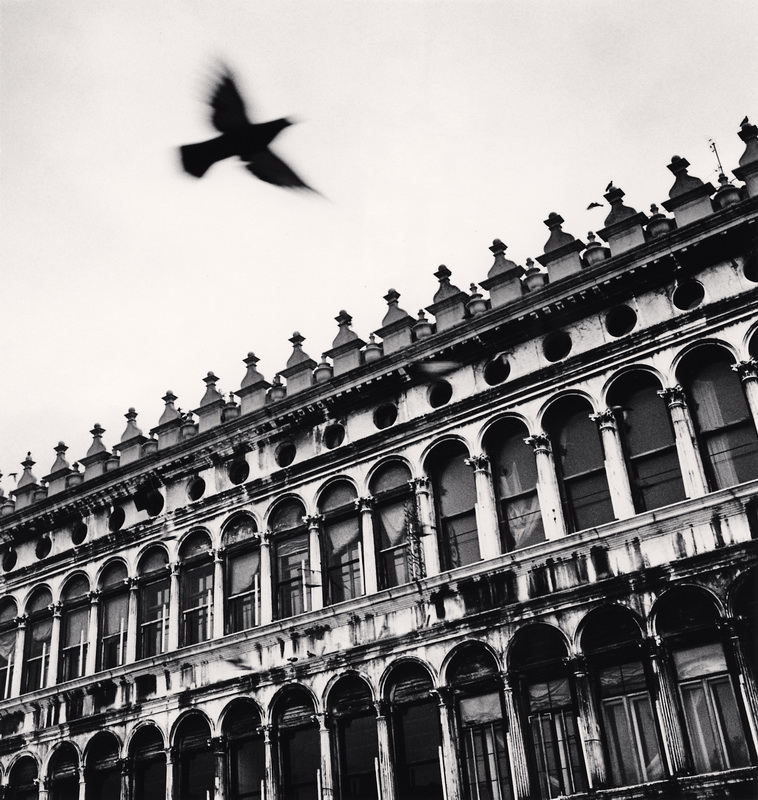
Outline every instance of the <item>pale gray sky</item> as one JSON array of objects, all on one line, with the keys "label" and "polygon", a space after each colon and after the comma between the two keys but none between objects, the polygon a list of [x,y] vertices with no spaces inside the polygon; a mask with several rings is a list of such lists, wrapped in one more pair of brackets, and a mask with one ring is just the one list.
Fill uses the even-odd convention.
[{"label": "pale gray sky", "polygon": [[[758,119],[756,0],[609,3],[605,0],[270,0],[2,0],[0,63],[0,255],[2,402],[0,409],[0,470],[8,475],[31,449],[38,479],[49,472],[58,440],[67,442],[71,462],[85,455],[95,421],[106,427],[105,443],[114,446],[125,428],[124,412],[134,405],[145,433],[158,422],[165,390],[171,387],[185,410],[198,407],[208,369],[217,373],[222,391],[238,389],[250,349],[262,359],[259,368],[269,380],[285,365],[294,329],[306,336],[304,348],[315,360],[332,345],[340,308],[354,315],[354,330],[364,339],[381,324],[388,287],[401,292],[401,306],[412,313],[431,302],[437,283],[432,273],[445,262],[460,289],[484,279],[493,260],[487,248],[496,236],[509,245],[508,256],[520,263],[541,253],[548,234],[541,221],[557,210],[577,238],[602,227],[607,209],[585,210],[611,180],[626,191],[626,202],[643,211],[665,199],[673,178],[665,167],[674,153],[690,159],[692,174],[716,182],[716,163],[707,141],[715,138],[726,171],[733,169],[744,147],[736,134],[743,116]],[[198,181],[180,172],[176,147],[213,136],[205,101],[219,59],[234,69],[258,121],[291,114],[301,121],[280,136],[273,148],[326,198],[283,190],[254,180],[239,162],[223,162]]]}]

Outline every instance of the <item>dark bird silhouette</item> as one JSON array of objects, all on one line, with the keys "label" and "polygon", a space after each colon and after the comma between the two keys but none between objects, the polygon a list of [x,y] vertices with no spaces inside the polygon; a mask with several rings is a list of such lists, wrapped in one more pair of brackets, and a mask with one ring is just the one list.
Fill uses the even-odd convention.
[{"label": "dark bird silhouette", "polygon": [[590,210],[596,207],[602,207],[602,204],[601,204],[597,202],[592,202],[587,206],[587,210]]},{"label": "dark bird silhouette", "polygon": [[749,124],[749,121],[748,116],[745,116],[741,123],[740,122],[740,126],[744,126]]},{"label": "dark bird silhouette", "polygon": [[611,191],[611,189],[615,188],[613,184],[613,181],[610,181],[605,190],[607,192]]},{"label": "dark bird silhouette", "polygon": [[246,163],[246,169],[263,181],[283,187],[310,189],[304,181],[283,161],[267,147],[282,130],[294,123],[289,119],[284,118],[257,124],[250,122],[244,102],[236,86],[233,76],[229,70],[225,68],[209,101],[212,109],[211,122],[221,135],[208,141],[182,146],[180,152],[183,167],[189,174],[199,178],[217,161],[236,156]]}]

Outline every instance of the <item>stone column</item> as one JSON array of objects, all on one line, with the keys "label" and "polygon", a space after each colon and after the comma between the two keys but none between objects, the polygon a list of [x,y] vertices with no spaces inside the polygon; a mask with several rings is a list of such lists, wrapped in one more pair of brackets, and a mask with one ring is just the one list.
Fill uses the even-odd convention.
[{"label": "stone column", "polygon": [[479,544],[481,558],[485,560],[496,557],[502,551],[499,532],[495,497],[490,472],[490,461],[488,455],[480,454],[464,460],[474,470],[476,494],[476,503],[475,510]]},{"label": "stone column", "polygon": [[309,568],[304,578],[305,590],[309,596],[309,603],[304,599],[305,610],[318,610],[322,608],[324,603],[323,572],[325,566],[321,562],[320,531],[320,524],[323,518],[320,514],[304,517],[309,533]]},{"label": "stone column", "polygon": [[362,497],[355,502],[360,514],[360,524],[361,536],[363,593],[367,595],[375,593],[378,589],[377,565],[375,539],[373,527],[372,502],[372,497]]},{"label": "stone column", "polygon": [[214,796],[214,800],[226,800],[227,795],[226,776],[226,739],[221,736],[211,738],[210,743],[214,759],[215,787]]},{"label": "stone column", "polygon": [[646,639],[646,653],[653,677],[653,684],[651,688],[654,710],[660,728],[662,732],[663,748],[669,775],[680,775],[687,771],[687,756],[676,701],[676,687],[668,669],[667,660],[660,638],[656,637]]},{"label": "stone column", "polygon": [[52,612],[53,617],[52,622],[49,657],[47,675],[45,686],[50,687],[56,685],[57,681],[60,646],[61,623],[62,603],[52,603],[49,607]]},{"label": "stone column", "polygon": [[724,634],[724,644],[732,656],[732,660],[736,668],[736,675],[740,694],[744,704],[754,751],[758,751],[758,692],[756,687],[755,680],[747,655],[751,646],[746,636],[742,634],[743,620],[730,618],[722,620],[721,625]]},{"label": "stone column", "polygon": [[85,774],[83,769],[78,769],[78,779],[79,783],[78,788],[78,800],[85,800],[86,796],[86,783]]},{"label": "stone column", "polygon": [[544,432],[525,438],[524,442],[534,448],[537,471],[537,491],[545,535],[548,540],[562,538],[566,533],[566,525],[554,460],[549,437]]},{"label": "stone column", "polygon": [[325,712],[317,712],[316,716],[319,726],[320,754],[321,796],[318,800],[331,800],[334,796],[333,781],[331,735],[328,716]]},{"label": "stone column", "polygon": [[100,591],[93,591],[89,593],[90,603],[90,607],[88,625],[88,639],[86,659],[86,664],[82,666],[82,675],[93,675],[97,671],[98,663],[98,653],[100,641],[99,632],[99,605]]},{"label": "stone column", "polygon": [[419,477],[410,482],[415,493],[417,510],[426,574],[428,576],[437,575],[440,571],[439,550],[436,527],[430,495],[430,483],[427,477]]},{"label": "stone column", "polygon": [[515,676],[502,673],[501,676],[503,684],[503,702],[506,715],[507,742],[513,789],[516,800],[527,800],[530,796],[530,777],[521,721],[516,707],[513,684],[516,680]]},{"label": "stone column", "polygon": [[376,710],[378,754],[379,796],[380,800],[395,800],[396,794],[394,778],[392,752],[386,703],[377,700],[374,704]]},{"label": "stone column", "polygon": [[701,456],[697,444],[693,424],[682,387],[677,385],[657,392],[667,403],[674,431],[675,441],[686,496],[690,498],[700,497],[706,495],[708,491],[707,481]]},{"label": "stone column", "polygon": [[166,757],[166,800],[182,800],[176,796],[175,781],[175,766],[176,750],[172,746],[165,749]]},{"label": "stone column", "polygon": [[267,531],[261,534],[260,539],[260,579],[259,583],[260,595],[260,617],[259,624],[264,625],[269,624],[273,619],[273,600],[272,596],[273,580],[273,575],[271,555],[271,532]]},{"label": "stone column", "polygon": [[751,358],[746,361],[740,362],[732,366],[732,370],[736,371],[741,381],[754,424],[758,430],[758,362],[755,358]]},{"label": "stone column", "polygon": [[578,710],[578,723],[580,738],[583,746],[585,764],[591,791],[607,786],[607,774],[599,721],[597,712],[590,688],[585,659],[581,656],[576,656],[568,660],[574,676]]},{"label": "stone column", "polygon": [[272,730],[270,725],[263,725],[262,729],[264,736],[265,768],[265,800],[278,800],[278,782],[276,772],[276,766],[274,750],[274,743],[272,740]]},{"label": "stone column", "polygon": [[225,631],[224,598],[224,555],[225,551],[223,547],[211,550],[214,562],[213,604],[212,615],[212,638],[223,638]]},{"label": "stone column", "polygon": [[10,696],[17,697],[21,695],[23,691],[23,677],[25,665],[24,661],[25,649],[27,615],[23,614],[15,618],[16,628],[16,633],[13,669]]},{"label": "stone column", "polygon": [[178,649],[180,637],[179,633],[181,624],[180,615],[180,562],[173,562],[169,563],[170,573],[169,617],[168,640],[168,652],[172,652]]},{"label": "stone column", "polygon": [[612,506],[616,519],[628,519],[636,514],[626,462],[622,448],[615,415],[611,409],[607,409],[599,413],[590,415],[590,419],[598,425],[605,458],[605,467]]},{"label": "stone column", "polygon": [[129,578],[127,581],[129,589],[127,618],[126,635],[125,664],[133,664],[137,659],[137,644],[140,633],[139,628],[138,600],[139,582],[137,578]]},{"label": "stone column", "polygon": [[460,770],[458,760],[458,746],[454,714],[452,692],[446,687],[441,687],[432,693],[437,695],[439,708],[441,732],[442,736],[442,751],[441,780],[445,785],[445,800],[458,800],[462,797],[460,781]]},{"label": "stone column", "polygon": [[131,800],[132,794],[131,771],[131,760],[129,757],[120,759],[118,763],[120,768],[121,782],[121,797],[113,800]]},{"label": "stone column", "polygon": [[45,777],[41,777],[38,779],[39,785],[38,796],[38,800],[49,800],[50,786],[49,780]]}]

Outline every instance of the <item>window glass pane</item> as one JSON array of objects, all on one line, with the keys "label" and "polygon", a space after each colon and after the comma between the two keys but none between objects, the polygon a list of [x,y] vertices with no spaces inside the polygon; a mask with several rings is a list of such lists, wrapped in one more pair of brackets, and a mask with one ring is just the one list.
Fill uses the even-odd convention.
[{"label": "window glass pane", "polygon": [[591,408],[582,406],[568,416],[559,430],[559,443],[562,460],[563,473],[566,478],[592,470],[601,468],[603,464],[603,453],[599,433],[595,424],[590,418]]},{"label": "window glass pane", "polygon": [[375,759],[378,755],[376,716],[372,715],[362,715],[351,719],[347,718],[340,719],[338,724],[340,760],[340,773],[339,778],[342,800],[370,800],[377,797],[375,769]]},{"label": "window glass pane", "polygon": [[503,499],[501,506],[502,517],[506,522],[508,534],[510,539],[509,546],[512,550],[526,547],[544,541],[544,530],[537,492],[533,492],[516,500]]},{"label": "window glass pane", "polygon": [[89,607],[85,607],[77,609],[69,610],[64,613],[63,636],[63,646],[67,647],[87,641],[87,632],[89,617]]},{"label": "window glass pane", "polygon": [[723,649],[720,643],[714,642],[705,645],[674,651],[673,657],[679,681],[699,676],[727,671],[727,667]]},{"label": "window glass pane", "polygon": [[610,498],[606,476],[604,470],[590,474],[586,474],[580,477],[566,478],[564,482],[564,490],[573,516],[576,529],[581,530],[603,524],[613,519],[614,514]]},{"label": "window glass pane", "polygon": [[100,589],[113,588],[123,584],[127,579],[127,571],[124,564],[118,562],[108,566],[103,572],[100,581]]},{"label": "window glass pane", "polygon": [[724,765],[721,746],[714,728],[714,722],[707,704],[706,695],[703,683],[699,681],[695,683],[683,685],[681,690],[687,728],[691,751],[697,772],[708,772],[723,769]]},{"label": "window glass pane", "polygon": [[273,531],[288,530],[303,526],[303,518],[305,515],[305,510],[303,504],[297,500],[288,500],[280,504],[272,515],[269,524]]},{"label": "window glass pane", "polygon": [[636,732],[638,739],[639,753],[641,757],[642,777],[643,781],[652,781],[664,778],[663,765],[656,732],[651,703],[648,695],[639,695],[630,699]]},{"label": "window glass pane", "polygon": [[128,595],[122,594],[106,598],[102,601],[101,608],[102,631],[103,635],[117,634],[121,628],[125,630],[128,610]]},{"label": "window glass pane", "polygon": [[182,560],[206,554],[212,545],[209,536],[204,532],[197,532],[189,536],[182,544],[179,552],[179,556]]},{"label": "window glass pane", "polygon": [[44,589],[37,592],[29,601],[26,609],[26,613],[31,614],[45,610],[47,610],[49,605],[52,604],[52,596],[48,589]]},{"label": "window glass pane", "polygon": [[468,697],[461,697],[459,704],[459,710],[462,724],[467,725],[475,725],[488,722],[501,721],[502,715],[500,696],[497,692]]},{"label": "window glass pane", "polygon": [[480,559],[479,545],[476,524],[475,511],[464,514],[461,514],[454,518],[446,518],[442,520],[445,549],[445,564],[448,569],[472,563]]},{"label": "window glass pane", "polygon": [[370,492],[375,495],[401,487],[406,487],[411,478],[410,471],[406,465],[400,462],[391,462],[378,470],[373,477],[370,484]]},{"label": "window glass pane", "polygon": [[256,526],[253,518],[246,515],[242,515],[234,518],[224,529],[223,538],[224,547],[243,542],[248,542],[253,540],[256,532]]},{"label": "window glass pane", "polygon": [[352,505],[357,497],[357,493],[353,485],[345,481],[339,481],[328,488],[322,495],[319,502],[319,511],[323,513],[339,508]]},{"label": "window glass pane", "polygon": [[674,446],[670,450],[663,450],[644,456],[633,459],[631,463],[632,478],[636,489],[641,494],[643,507],[639,510],[650,510],[686,499],[676,450]]},{"label": "window glass pane", "polygon": [[437,475],[437,480],[435,484],[440,510],[443,516],[448,517],[473,509],[476,501],[476,495],[473,469],[464,462],[465,456],[462,452],[443,464]]},{"label": "window glass pane", "polygon": [[508,800],[512,798],[505,747],[505,740],[502,723],[491,725],[483,725],[468,729],[464,736],[465,771],[464,772],[467,796],[481,800]]},{"label": "window glass pane", "polygon": [[254,551],[230,556],[228,560],[229,588],[229,595],[232,596],[252,590],[254,587],[256,577],[259,572],[259,551]]},{"label": "window glass pane", "polygon": [[532,683],[528,685],[527,689],[530,711],[533,712],[571,705],[571,691],[568,677],[544,682]]},{"label": "window glass pane", "polygon": [[527,434],[525,428],[523,432],[506,437],[496,452],[496,463],[495,468],[500,498],[521,494],[532,490],[537,482],[537,472],[536,461],[532,448],[523,441]]},{"label": "window glass pane", "polygon": [[626,664],[604,668],[599,673],[601,692],[601,696],[608,697],[646,690],[646,682],[643,665],[638,661]]},{"label": "window glass pane", "polygon": [[700,367],[690,384],[690,391],[698,424],[701,431],[716,430],[732,423],[739,422],[749,418],[749,411],[738,377],[731,369],[731,365],[726,359]]},{"label": "window glass pane", "polygon": [[627,711],[627,707],[623,699],[603,701],[602,706],[609,757],[614,786],[621,786],[639,783],[640,779],[637,767],[636,749],[634,745],[631,724]]},{"label": "window glass pane", "polygon": [[716,483],[718,487],[731,486],[752,479],[758,475],[758,445],[752,421],[735,427],[706,435],[705,446],[715,474]]},{"label": "window glass pane", "polygon": [[317,784],[316,773],[320,765],[320,756],[318,732],[315,728],[302,728],[280,730],[279,734],[283,796],[288,800],[317,800]]},{"label": "window glass pane", "polygon": [[749,756],[745,737],[731,681],[728,676],[709,680],[709,685],[716,715],[726,751],[728,765],[732,768],[749,765]]},{"label": "window glass pane", "polygon": [[168,562],[168,558],[166,552],[163,548],[154,548],[146,553],[140,561],[140,574],[147,574],[158,571],[165,568]]},{"label": "window glass pane", "polygon": [[380,548],[384,549],[405,543],[408,526],[408,519],[407,500],[401,500],[395,503],[381,506],[377,511],[379,540]]},{"label": "window glass pane", "polygon": [[438,748],[440,747],[438,711],[434,703],[421,703],[396,709],[393,714],[395,721],[396,776],[398,783],[398,800],[415,800],[420,797],[425,798],[442,798],[442,791]]}]

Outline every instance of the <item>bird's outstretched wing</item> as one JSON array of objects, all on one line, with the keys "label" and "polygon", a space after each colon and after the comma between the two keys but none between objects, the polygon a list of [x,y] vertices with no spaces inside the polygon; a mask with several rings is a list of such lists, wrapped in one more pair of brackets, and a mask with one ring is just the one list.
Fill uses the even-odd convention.
[{"label": "bird's outstretched wing", "polygon": [[253,175],[266,182],[286,188],[301,188],[313,191],[289,166],[269,150],[265,149],[256,153],[246,167]]},{"label": "bird's outstretched wing", "polygon": [[237,88],[231,73],[227,70],[221,77],[215,89],[210,101],[213,111],[211,120],[214,127],[222,133],[233,132],[251,124],[248,118],[245,104]]}]

